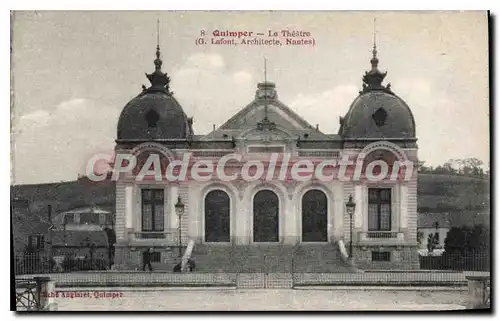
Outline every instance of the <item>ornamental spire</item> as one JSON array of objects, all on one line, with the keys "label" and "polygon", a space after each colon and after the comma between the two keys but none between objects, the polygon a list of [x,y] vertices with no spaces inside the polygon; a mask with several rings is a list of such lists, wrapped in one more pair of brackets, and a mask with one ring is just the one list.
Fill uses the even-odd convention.
[{"label": "ornamental spire", "polygon": [[374,17],[373,45],[371,62],[371,70],[366,72],[363,77],[363,90],[359,93],[363,93],[372,90],[384,90],[390,92],[389,86],[383,86],[382,83],[388,72],[381,72],[378,68],[379,58],[378,60],[377,53],[378,55],[376,40],[376,20]]},{"label": "ornamental spire", "polygon": [[170,79],[165,72],[164,74],[161,69],[162,65],[161,55],[159,41],[160,43],[160,23],[158,18],[157,21],[157,39],[156,54],[156,58],[154,61],[155,68],[154,72],[146,75],[149,80],[152,86],[146,89],[148,91],[154,90],[155,91],[163,91],[170,95],[172,94],[169,87]]},{"label": "ornamental spire", "polygon": [[[264,101],[264,116],[261,122],[257,123],[257,129],[263,131],[271,131],[276,129],[276,124],[268,119],[268,102],[267,100],[270,95],[274,100],[275,96],[274,83],[267,83],[267,60],[268,59],[264,58],[264,84],[258,84],[257,98],[263,97]],[[263,90],[259,93],[259,90]],[[271,93],[267,92],[271,90]]]},{"label": "ornamental spire", "polygon": [[[267,83],[267,60],[265,56],[264,58],[264,83],[268,84]],[[268,120],[268,109],[267,100],[267,96],[265,96],[265,100],[266,102],[264,108],[264,120]]]},{"label": "ornamental spire", "polygon": [[376,40],[376,18],[374,18],[374,23],[373,38],[373,42],[372,59],[369,61],[371,62],[372,70],[375,69],[377,69],[378,65],[377,51]]}]

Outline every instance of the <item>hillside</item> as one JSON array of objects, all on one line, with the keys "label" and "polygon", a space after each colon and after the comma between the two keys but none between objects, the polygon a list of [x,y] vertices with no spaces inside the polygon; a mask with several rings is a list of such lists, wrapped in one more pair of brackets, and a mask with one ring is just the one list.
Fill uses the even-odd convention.
[{"label": "hillside", "polygon": [[36,213],[45,218],[47,214],[47,208],[49,204],[52,206],[53,216],[59,212],[68,210],[73,208],[90,206],[94,205],[109,209],[114,211],[115,203],[115,182],[94,183],[84,180],[77,181],[73,181],[57,183],[41,184],[19,185],[11,186],[11,199],[21,199],[28,200],[29,204],[29,209],[32,213]]},{"label": "hillside", "polygon": [[[419,174],[418,187],[418,204],[419,212],[438,212],[474,210],[489,210],[490,189],[489,180],[480,179],[466,176],[431,174]],[[101,183],[97,184],[86,181],[72,181],[59,183],[11,186],[11,198],[25,199],[29,201],[31,212],[46,213],[48,204],[52,205],[54,214],[71,208],[95,205],[113,209],[115,200],[115,186],[114,182]]]},{"label": "hillside", "polygon": [[490,208],[490,182],[489,180],[466,176],[433,174],[419,174],[418,179],[418,206],[419,212],[441,212],[471,210],[485,210]]}]

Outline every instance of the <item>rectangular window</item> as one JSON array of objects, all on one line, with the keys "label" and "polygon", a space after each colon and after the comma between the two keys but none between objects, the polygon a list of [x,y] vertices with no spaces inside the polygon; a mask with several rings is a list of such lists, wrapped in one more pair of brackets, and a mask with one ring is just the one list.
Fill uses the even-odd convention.
[{"label": "rectangular window", "polygon": [[65,226],[67,224],[73,224],[75,222],[74,215],[75,214],[65,214],[64,217],[64,222]]},{"label": "rectangular window", "polygon": [[92,213],[81,213],[80,216],[80,224],[84,224],[97,225],[99,224],[99,215]]},{"label": "rectangular window", "polygon": [[33,249],[43,249],[44,247],[44,236],[42,235],[32,235],[28,236],[28,246]]},{"label": "rectangular window", "polygon": [[369,188],[368,213],[368,227],[369,231],[391,231],[391,188]]},{"label": "rectangular window", "polygon": [[142,231],[149,231],[164,232],[164,189],[142,189]]},{"label": "rectangular window", "polygon": [[391,259],[391,253],[389,252],[382,252],[372,251],[372,261],[390,261]]}]

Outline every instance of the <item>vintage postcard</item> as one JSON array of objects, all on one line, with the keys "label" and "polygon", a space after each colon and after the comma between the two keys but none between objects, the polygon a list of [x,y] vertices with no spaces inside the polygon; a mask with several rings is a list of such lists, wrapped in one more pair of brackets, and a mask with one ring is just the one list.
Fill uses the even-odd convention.
[{"label": "vintage postcard", "polygon": [[15,11],[11,12],[11,251],[15,277],[12,281],[12,311],[270,311],[358,311],[490,309],[490,154],[489,13],[485,11],[394,12],[378,11]]}]

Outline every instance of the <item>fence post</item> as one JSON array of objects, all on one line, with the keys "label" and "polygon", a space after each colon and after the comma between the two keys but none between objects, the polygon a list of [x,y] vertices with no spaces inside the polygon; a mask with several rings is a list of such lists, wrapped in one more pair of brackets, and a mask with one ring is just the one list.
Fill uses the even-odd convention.
[{"label": "fence post", "polygon": [[37,311],[52,311],[56,310],[56,306],[54,302],[55,286],[55,282],[48,277],[35,277],[36,285],[36,293]]},{"label": "fence post", "polygon": [[487,304],[486,300],[489,295],[487,287],[487,283],[491,277],[487,276],[479,276],[465,276],[468,281],[468,297],[469,301],[467,307],[469,309],[482,309],[489,308],[488,304]]}]

